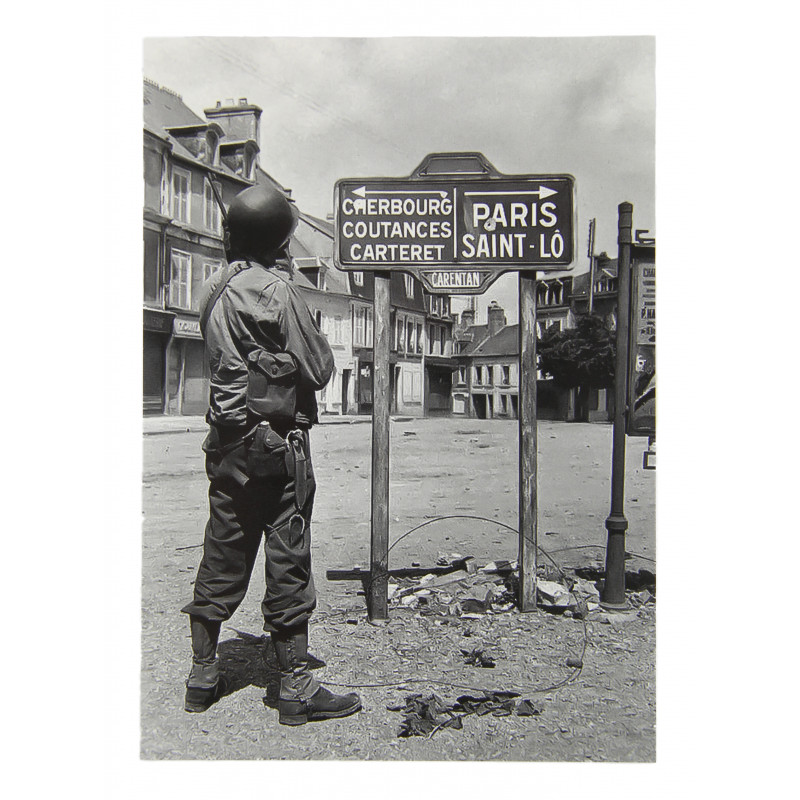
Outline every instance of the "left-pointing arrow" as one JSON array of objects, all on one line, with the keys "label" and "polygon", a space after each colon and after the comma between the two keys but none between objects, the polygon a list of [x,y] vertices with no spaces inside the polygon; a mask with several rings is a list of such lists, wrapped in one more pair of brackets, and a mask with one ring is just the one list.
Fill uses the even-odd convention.
[{"label": "left-pointing arrow", "polygon": [[411,189],[403,190],[368,190],[365,185],[351,190],[354,195],[363,198],[367,195],[391,195],[395,194],[406,195],[417,195],[421,194],[425,195],[430,194],[437,195],[443,198],[447,197],[447,192],[442,190],[415,190]]}]

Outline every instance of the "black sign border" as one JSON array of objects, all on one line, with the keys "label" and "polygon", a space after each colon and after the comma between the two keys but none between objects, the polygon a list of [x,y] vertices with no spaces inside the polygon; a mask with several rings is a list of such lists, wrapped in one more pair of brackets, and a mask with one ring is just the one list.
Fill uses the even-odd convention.
[{"label": "black sign border", "polygon": [[[532,270],[539,272],[552,272],[571,271],[575,262],[577,243],[576,238],[577,226],[576,180],[570,173],[548,173],[506,174],[498,172],[481,153],[434,153],[428,155],[409,176],[351,177],[338,179],[334,186],[334,263],[338,269],[347,272],[367,271],[374,272],[391,272],[396,271],[410,273],[420,280],[418,270],[469,271],[488,271],[500,275],[504,273]],[[548,263],[471,263],[467,265],[456,262],[419,262],[412,264],[405,262],[362,262],[358,265],[341,263],[339,258],[340,230],[340,190],[343,184],[379,182],[400,182],[404,185],[429,184],[435,181],[453,184],[473,183],[477,181],[498,182],[522,181],[529,182],[545,182],[561,180],[569,182],[572,217],[570,221],[571,257],[569,261],[555,261]],[[472,158],[483,167],[480,172],[451,173],[427,173],[427,168],[434,159],[443,157]],[[468,291],[463,294],[479,294],[488,289],[488,285],[480,292]],[[448,292],[454,294],[463,292]]]}]

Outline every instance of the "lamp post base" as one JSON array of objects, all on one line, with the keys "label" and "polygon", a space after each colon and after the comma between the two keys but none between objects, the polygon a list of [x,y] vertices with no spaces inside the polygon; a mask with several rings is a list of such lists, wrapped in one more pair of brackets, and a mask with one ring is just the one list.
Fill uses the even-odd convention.
[{"label": "lamp post base", "polygon": [[612,611],[625,611],[630,610],[631,606],[627,601],[620,603],[605,602],[601,600],[599,605],[602,609]]}]

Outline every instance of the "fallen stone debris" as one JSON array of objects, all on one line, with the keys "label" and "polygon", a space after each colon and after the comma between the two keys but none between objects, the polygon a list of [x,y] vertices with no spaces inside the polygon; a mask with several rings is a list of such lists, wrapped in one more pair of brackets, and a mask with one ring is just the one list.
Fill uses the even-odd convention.
[{"label": "fallen stone debris", "polygon": [[[388,588],[388,598],[392,606],[415,610],[422,616],[436,615],[472,619],[487,615],[507,613],[515,610],[518,584],[518,566],[516,561],[496,560],[479,567],[475,559],[455,553],[448,556],[440,556],[436,563],[438,568],[452,567],[451,571],[425,574],[419,577],[391,577]],[[592,612],[599,612],[602,574],[583,571],[587,577],[545,564],[538,569],[537,592],[537,604],[544,610],[581,620],[587,619]],[[643,570],[626,576],[630,585],[641,590],[628,592],[631,607],[636,609],[655,601],[655,575]]]}]

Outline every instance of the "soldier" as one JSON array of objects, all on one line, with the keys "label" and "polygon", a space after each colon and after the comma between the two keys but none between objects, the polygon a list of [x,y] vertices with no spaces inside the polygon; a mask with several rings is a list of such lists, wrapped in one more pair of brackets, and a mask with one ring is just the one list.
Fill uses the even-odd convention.
[{"label": "soldier", "polygon": [[216,652],[221,623],[230,618],[244,597],[261,541],[265,536],[266,591],[262,604],[265,631],[270,633],[281,672],[279,723],[296,726],[307,721],[347,716],[362,708],[358,694],[336,695],[319,685],[308,669],[308,621],[316,602],[310,562],[310,524],[315,488],[309,448],[309,429],[317,420],[315,391],[325,386],[333,371],[333,354],[304,301],[288,278],[288,242],[297,220],[292,206],[282,193],[271,187],[253,186],[238,194],[231,203],[224,228],[228,268],[219,271],[206,289],[200,306],[201,324],[210,371],[209,433],[203,445],[209,482],[210,516],[205,529],[204,550],[195,583],[193,601],[181,610],[189,615],[193,655],[184,708],[191,712],[205,711],[225,691]]}]

